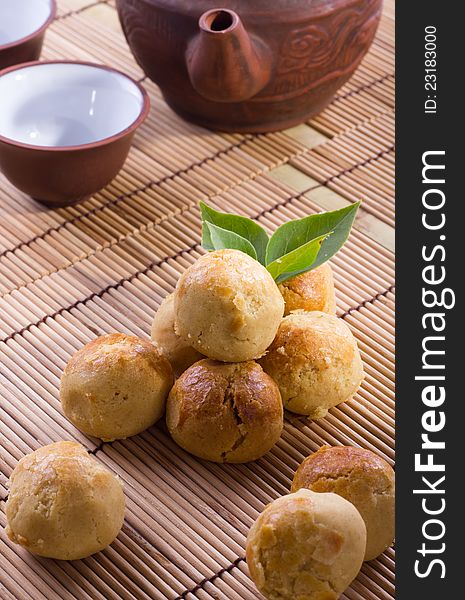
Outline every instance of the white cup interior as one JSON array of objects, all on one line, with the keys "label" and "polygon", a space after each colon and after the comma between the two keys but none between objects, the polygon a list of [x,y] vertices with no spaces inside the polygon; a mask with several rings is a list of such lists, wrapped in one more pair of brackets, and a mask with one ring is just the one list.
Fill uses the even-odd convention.
[{"label": "white cup interior", "polygon": [[0,135],[14,141],[35,146],[52,147],[62,147],[89,144],[112,136],[128,128],[140,115],[144,102],[142,93],[137,85],[124,75],[106,69],[93,66],[68,63],[41,63],[14,70],[0,76]]},{"label": "white cup interior", "polygon": [[27,37],[40,29],[48,19],[51,13],[52,7],[50,0],[0,0],[0,46],[15,42]]}]

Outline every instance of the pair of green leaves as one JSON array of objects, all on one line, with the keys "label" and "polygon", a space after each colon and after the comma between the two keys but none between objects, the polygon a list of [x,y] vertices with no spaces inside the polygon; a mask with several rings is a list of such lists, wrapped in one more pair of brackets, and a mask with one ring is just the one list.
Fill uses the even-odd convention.
[{"label": "pair of green leaves", "polygon": [[257,222],[243,216],[218,212],[201,201],[200,206],[202,221],[202,246],[207,250],[217,250],[226,248],[239,250],[247,254],[265,266],[276,282],[280,283],[290,278],[316,268],[331,258],[343,246],[349,235],[360,202],[356,203],[335,211],[321,213],[290,221],[278,227],[270,238],[266,232]]}]

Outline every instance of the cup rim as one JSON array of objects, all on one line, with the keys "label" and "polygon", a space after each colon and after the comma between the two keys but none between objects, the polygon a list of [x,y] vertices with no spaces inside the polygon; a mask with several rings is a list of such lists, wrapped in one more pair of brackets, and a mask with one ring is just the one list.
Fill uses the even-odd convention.
[{"label": "cup rim", "polygon": [[110,66],[86,61],[70,60],[55,60],[43,61],[37,60],[8,67],[0,71],[0,78],[10,72],[30,67],[36,67],[53,64],[72,64],[87,67],[91,67],[96,68],[114,73],[127,79],[136,86],[141,94],[142,100],[142,105],[139,114],[136,119],[125,128],[110,136],[95,141],[74,145],[52,146],[46,146],[24,143],[2,135],[0,133],[0,141],[11,146],[38,151],[51,152],[58,152],[80,150],[88,149],[103,146],[122,138],[134,131],[139,127],[149,114],[150,108],[150,99],[148,94],[142,84],[123,72]]},{"label": "cup rim", "polygon": [[44,32],[54,20],[56,16],[57,10],[57,4],[56,0],[50,0],[50,12],[48,17],[44,23],[38,28],[29,34],[11,42],[4,44],[0,44],[0,52],[7,49],[13,48],[22,44],[34,38]]}]

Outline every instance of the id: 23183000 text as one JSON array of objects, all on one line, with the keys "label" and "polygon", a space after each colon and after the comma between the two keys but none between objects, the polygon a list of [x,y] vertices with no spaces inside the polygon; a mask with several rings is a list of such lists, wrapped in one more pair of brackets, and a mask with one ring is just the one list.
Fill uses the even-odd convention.
[{"label": "id: 23183000 text", "polygon": [[425,75],[424,76],[426,96],[424,107],[425,114],[436,114],[437,110],[437,35],[436,26],[430,25],[425,27],[424,66]]}]

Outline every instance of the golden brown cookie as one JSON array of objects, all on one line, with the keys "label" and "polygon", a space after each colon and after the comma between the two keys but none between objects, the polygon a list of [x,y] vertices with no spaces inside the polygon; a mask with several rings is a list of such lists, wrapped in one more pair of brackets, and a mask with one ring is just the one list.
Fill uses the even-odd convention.
[{"label": "golden brown cookie", "polygon": [[176,376],[181,375],[188,367],[205,357],[190,346],[179,336],[175,333],[174,326],[174,294],[170,294],[163,300],[154,317],[151,330],[151,337],[169,361]]},{"label": "golden brown cookie", "polygon": [[169,362],[154,344],[136,337],[118,333],[100,336],[86,345],[73,355],[61,376],[60,397],[64,413],[76,427],[85,433],[108,441],[124,438],[137,434],[154,424],[164,413],[166,399],[174,379],[172,369]]},{"label": "golden brown cookie", "polygon": [[284,310],[284,300],[270,273],[258,262],[240,251],[226,249],[209,253],[203,256],[187,269],[179,279],[175,293],[175,331],[184,341],[209,358],[230,362],[239,362],[261,357],[274,338]]},{"label": "golden brown cookie", "polygon": [[277,386],[255,361],[239,363],[225,363],[205,359],[191,366],[176,382],[168,398],[166,417],[168,428],[173,438],[181,447],[198,457],[216,462],[240,463],[252,461],[267,453],[280,437],[283,425],[283,409],[280,394]]},{"label": "golden brown cookie", "polygon": [[101,550],[113,542],[121,529],[124,517],[125,502],[122,485],[119,479],[85,450],[83,446],[74,442],[58,442],[43,447],[22,458],[13,471],[10,478],[10,493],[6,504],[7,534],[12,541],[41,556],[67,560],[84,558]]},{"label": "golden brown cookie", "polygon": [[259,361],[263,368],[276,382],[280,389],[285,408],[296,413],[306,415],[314,419],[323,418],[327,413],[328,409],[348,400],[355,394],[363,379],[363,367],[356,341],[345,322],[333,315],[316,311],[311,312],[297,311],[284,318],[279,327],[277,334],[266,355]]},{"label": "golden brown cookie", "polygon": [[330,264],[327,262],[315,269],[289,279],[282,283],[278,286],[285,301],[285,316],[296,310],[315,311],[326,312],[330,314],[335,314],[336,310],[336,305],[333,274]]},{"label": "golden brown cookie", "polygon": [[251,577],[259,590],[269,600],[336,600],[357,575],[363,562],[366,540],[366,532],[363,520],[353,505],[339,496],[330,493],[318,494],[306,489],[278,498],[266,507],[252,526],[247,537],[246,556]]},{"label": "golden brown cookie", "polygon": [[383,459],[369,450],[349,446],[333,447],[324,446],[317,452],[306,458],[296,471],[290,491],[294,492],[302,488],[306,488],[316,492],[333,492],[348,500],[357,508],[365,522],[367,533],[367,545],[364,560],[370,560],[376,557],[392,544],[394,538],[395,520],[395,476],[392,467]]}]

